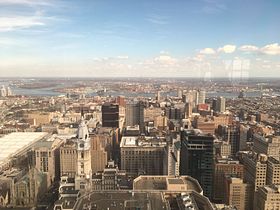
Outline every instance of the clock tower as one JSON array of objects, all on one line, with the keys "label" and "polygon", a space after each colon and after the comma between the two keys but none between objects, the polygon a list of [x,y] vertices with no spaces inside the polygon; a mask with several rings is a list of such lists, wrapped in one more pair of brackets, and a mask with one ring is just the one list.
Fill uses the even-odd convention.
[{"label": "clock tower", "polygon": [[75,179],[75,189],[80,190],[85,190],[87,186],[88,187],[90,186],[92,173],[91,170],[91,160],[90,141],[88,129],[83,116],[82,116],[80,124],[78,128],[77,137],[77,166],[77,171]]}]

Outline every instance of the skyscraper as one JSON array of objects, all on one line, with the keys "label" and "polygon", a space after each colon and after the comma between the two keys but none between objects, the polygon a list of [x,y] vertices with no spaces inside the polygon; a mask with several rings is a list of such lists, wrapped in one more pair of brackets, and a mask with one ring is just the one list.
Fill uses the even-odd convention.
[{"label": "skyscraper", "polygon": [[198,103],[196,104],[204,104],[205,102],[206,95],[206,91],[202,90],[201,90],[197,93],[198,95]]},{"label": "skyscraper", "polygon": [[142,132],[144,131],[144,106],[143,102],[139,101],[140,102],[135,102],[127,103],[126,106],[126,126],[132,126],[139,125],[141,133]]},{"label": "skyscraper", "polygon": [[166,147],[166,138],[147,137],[143,136],[138,137],[132,136],[123,136],[121,142],[120,146],[121,154],[121,169],[126,171],[126,172],[131,174],[135,177],[140,174],[153,175],[163,175],[163,161],[164,151]]},{"label": "skyscraper", "polygon": [[186,102],[185,109],[185,118],[190,118],[192,116],[193,102],[188,102],[187,104]]},{"label": "skyscraper", "polygon": [[228,126],[218,126],[218,132],[221,137],[231,145],[231,155],[234,157],[239,150],[240,144],[240,126],[238,125],[230,125]]},{"label": "skyscraper", "polygon": [[254,154],[246,154],[244,157],[244,169],[245,167],[244,174],[244,178],[246,182],[252,184],[254,187],[254,191],[256,192],[258,188],[263,186],[266,185],[267,163],[266,165],[267,157],[268,156],[261,154],[262,155]]},{"label": "skyscraper", "polygon": [[204,191],[206,196],[211,198],[213,189],[214,160],[214,137],[211,135],[206,135],[202,134],[200,130],[183,130],[181,133],[181,142],[180,165],[180,175],[189,175],[193,177],[198,180],[202,187]]},{"label": "skyscraper", "polygon": [[221,97],[218,97],[218,99],[214,98],[216,99],[213,99],[212,103],[212,107],[215,112],[219,112],[222,113],[226,111],[226,105],[225,101],[226,102],[225,98]]},{"label": "skyscraper", "polygon": [[220,112],[225,112],[226,110],[226,102],[225,98],[221,97],[220,96],[217,100],[217,106],[218,104],[217,111]]},{"label": "skyscraper", "polygon": [[4,84],[0,90],[0,96],[2,97],[6,97],[7,96],[7,92],[5,87]]},{"label": "skyscraper", "polygon": [[99,171],[103,171],[107,163],[108,155],[106,150],[105,152],[105,148],[102,145],[102,144],[108,146],[103,142],[105,141],[104,137],[101,136],[103,135],[95,135],[92,137],[91,144],[91,163],[92,173],[95,173]]},{"label": "skyscraper", "polygon": [[104,103],[102,106],[102,127],[111,127],[118,128],[119,126],[119,105],[117,104],[108,103]]}]

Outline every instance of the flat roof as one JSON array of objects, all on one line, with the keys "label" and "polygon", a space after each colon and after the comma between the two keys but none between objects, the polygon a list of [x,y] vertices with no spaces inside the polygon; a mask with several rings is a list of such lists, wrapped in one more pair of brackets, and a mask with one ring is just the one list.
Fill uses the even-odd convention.
[{"label": "flat roof", "polygon": [[142,136],[123,136],[121,140],[120,147],[156,147],[162,147],[166,146],[166,138],[164,137],[160,137]]},{"label": "flat roof", "polygon": [[124,144],[128,146],[132,146],[136,145],[136,143],[137,137],[125,137],[124,140]]},{"label": "flat roof", "polygon": [[43,138],[49,133],[45,132],[14,132],[16,133],[11,133],[0,138],[0,165],[8,158],[18,154],[26,149],[34,143]]},{"label": "flat roof", "polygon": [[133,189],[136,190],[147,190],[147,191],[151,190],[168,191],[168,185],[182,185],[186,186],[187,191],[194,191],[200,193],[202,192],[202,188],[197,180],[189,176],[178,176],[180,177],[172,176],[147,176],[143,175],[145,176],[140,176],[133,180]]},{"label": "flat roof", "polygon": [[95,192],[90,192],[90,194],[83,197],[79,198],[76,206],[75,207],[76,210],[82,210],[89,207],[93,209],[102,210],[108,209],[112,210],[129,209],[136,209],[147,210],[152,209],[156,210],[161,209],[168,209],[168,202],[164,198],[163,194],[160,192],[152,192],[154,193],[146,192],[120,191],[109,191],[97,192],[93,191]]}]

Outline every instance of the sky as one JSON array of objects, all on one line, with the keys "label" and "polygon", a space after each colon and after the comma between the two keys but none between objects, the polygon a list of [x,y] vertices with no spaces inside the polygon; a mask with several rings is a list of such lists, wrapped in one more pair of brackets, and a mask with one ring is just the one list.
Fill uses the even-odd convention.
[{"label": "sky", "polygon": [[280,77],[280,1],[276,0],[134,0],[0,0],[0,77],[201,77],[205,78],[222,77],[241,79],[252,77]]}]

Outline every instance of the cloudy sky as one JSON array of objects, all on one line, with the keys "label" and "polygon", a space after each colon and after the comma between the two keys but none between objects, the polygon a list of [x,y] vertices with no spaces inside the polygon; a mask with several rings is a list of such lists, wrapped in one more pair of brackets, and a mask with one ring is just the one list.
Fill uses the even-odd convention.
[{"label": "cloudy sky", "polygon": [[280,1],[276,0],[134,0],[0,0],[0,77],[20,76],[27,77],[102,77],[106,76],[173,77],[242,77],[280,76]]}]

